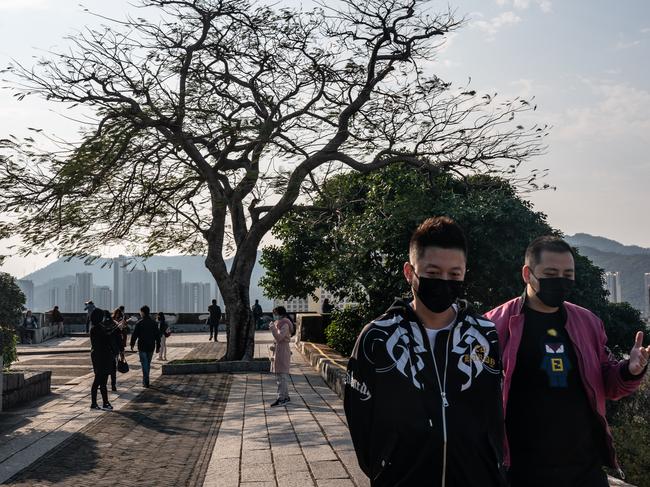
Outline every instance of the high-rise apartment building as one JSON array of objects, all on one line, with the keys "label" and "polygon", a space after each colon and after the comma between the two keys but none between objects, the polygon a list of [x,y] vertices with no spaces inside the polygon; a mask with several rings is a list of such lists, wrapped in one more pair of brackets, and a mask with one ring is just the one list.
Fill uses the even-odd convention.
[{"label": "high-rise apartment building", "polygon": [[131,270],[125,270],[123,277],[123,283],[124,295],[122,304],[126,307],[126,312],[135,313],[144,305],[149,306],[154,312],[154,280],[155,274],[142,269],[135,269]]},{"label": "high-rise apartment building", "polygon": [[274,308],[278,306],[284,306],[288,313],[300,313],[309,311],[309,304],[307,298],[294,298],[287,301],[279,300],[274,300],[273,305]]},{"label": "high-rise apartment building", "polygon": [[190,313],[206,313],[208,307],[211,303],[211,287],[209,283],[187,282],[182,284],[183,291],[182,306],[180,311]]},{"label": "high-rise apartment building", "polygon": [[107,310],[112,311],[113,300],[112,295],[112,289],[108,286],[94,286],[93,291],[93,301],[95,306],[103,310]]},{"label": "high-rise apartment building", "polygon": [[182,283],[182,273],[180,269],[175,269],[169,268],[165,270],[158,270],[156,277],[156,311],[177,313],[182,307],[182,296],[183,292]]},{"label": "high-rise apartment building", "polygon": [[124,256],[119,256],[118,258],[114,258],[112,263],[113,277],[113,309],[125,304],[124,282],[125,276],[128,271],[127,264],[127,258]]},{"label": "high-rise apartment building", "polygon": [[644,276],[644,294],[645,310],[646,318],[647,316],[650,320],[650,273],[645,273]]},{"label": "high-rise apartment building", "polygon": [[614,303],[618,303],[623,301],[622,297],[621,288],[621,279],[620,272],[605,272],[605,284],[606,288],[609,292],[609,301]]}]

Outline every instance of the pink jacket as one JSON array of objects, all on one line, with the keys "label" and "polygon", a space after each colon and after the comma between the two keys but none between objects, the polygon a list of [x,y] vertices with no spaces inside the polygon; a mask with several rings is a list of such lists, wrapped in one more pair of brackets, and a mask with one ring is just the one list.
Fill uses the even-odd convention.
[{"label": "pink jacket", "polygon": [[[634,392],[640,385],[642,378],[625,380],[623,374],[627,373],[628,360],[616,361],[606,346],[607,339],[602,321],[590,311],[574,304],[565,301],[564,306],[567,315],[566,330],[574,346],[578,361],[578,367],[589,402],[606,431],[609,467],[619,468],[613,444],[611,432],[605,416],[606,410],[606,399],[617,400]],[[496,325],[499,337],[504,375],[503,390],[503,404],[505,417],[511,382],[515,368],[517,355],[522,336],[524,320],[523,308],[524,298],[520,296],[488,312],[485,316]],[[506,436],[504,452],[505,465],[510,465],[510,454]]]},{"label": "pink jacket", "polygon": [[290,361],[291,357],[290,342],[293,324],[288,318],[281,318],[281,319],[271,324],[269,328],[272,333],[275,340],[274,348],[275,348],[271,356],[271,372],[278,373],[290,373]]}]

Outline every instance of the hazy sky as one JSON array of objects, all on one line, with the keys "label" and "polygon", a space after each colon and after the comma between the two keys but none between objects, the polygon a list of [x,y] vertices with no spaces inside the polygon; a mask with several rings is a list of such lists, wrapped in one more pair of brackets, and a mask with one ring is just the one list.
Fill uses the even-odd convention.
[{"label": "hazy sky", "polygon": [[[650,2],[643,0],[608,1],[600,0],[449,0],[451,5],[468,23],[451,38],[436,60],[436,70],[441,78],[464,84],[471,75],[473,89],[511,96],[535,96],[538,105],[537,122],[552,124],[548,154],[530,160],[530,166],[548,168],[550,172],[547,182],[557,187],[557,191],[538,192],[529,196],[538,210],[548,213],[550,223],[567,233],[585,232],[612,238],[625,243],[650,247],[650,233],[647,216],[650,163]],[[49,49],[66,47],[65,36],[99,21],[84,12],[78,0],[0,0],[0,67],[14,58],[28,65]],[[17,102],[4,90],[0,95],[0,139],[8,134],[25,135],[27,127],[40,127],[65,137],[74,137],[78,125],[61,117],[62,109],[35,98]],[[117,17],[136,10],[126,0],[88,0],[81,3],[90,10]],[[10,259],[2,269],[20,275],[33,271],[45,262],[44,258],[35,257],[27,259]],[[447,2],[434,1],[431,5],[446,8]],[[286,5],[298,5],[295,1],[284,0]]]}]

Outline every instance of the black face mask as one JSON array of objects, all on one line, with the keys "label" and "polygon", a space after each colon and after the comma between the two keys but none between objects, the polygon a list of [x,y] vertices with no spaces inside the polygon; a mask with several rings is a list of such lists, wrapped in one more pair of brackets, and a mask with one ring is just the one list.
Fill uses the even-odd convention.
[{"label": "black face mask", "polygon": [[575,281],[571,279],[561,277],[553,278],[544,278],[540,279],[531,272],[531,274],[538,280],[539,288],[536,295],[544,304],[550,307],[559,307],[564,302],[571,291],[574,287]]},{"label": "black face mask", "polygon": [[431,311],[435,313],[441,313],[448,309],[462,294],[464,282],[457,280],[447,280],[435,278],[420,277],[413,270],[413,274],[418,278],[419,284],[416,293],[421,302]]}]

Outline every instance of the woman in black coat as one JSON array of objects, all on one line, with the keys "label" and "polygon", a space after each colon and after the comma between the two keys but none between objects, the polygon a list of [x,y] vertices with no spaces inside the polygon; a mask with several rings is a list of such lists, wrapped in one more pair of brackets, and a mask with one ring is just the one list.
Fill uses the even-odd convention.
[{"label": "woman in black coat", "polygon": [[111,313],[107,310],[103,310],[103,320],[102,325],[109,336],[109,339],[113,356],[111,372],[110,371],[111,387],[112,391],[117,391],[116,383],[117,373],[117,362],[119,358],[124,359],[124,348],[122,344],[121,323],[120,325],[116,324],[112,318]]},{"label": "woman in black coat", "polygon": [[[111,345],[111,335],[102,324],[103,318],[103,312],[99,309],[94,309],[91,314],[90,318],[91,326],[90,332],[91,346],[91,356],[95,377],[91,389],[91,409],[102,410],[111,410],[113,409],[108,400],[107,384],[108,378],[112,370],[113,358],[113,353]],[[97,403],[97,389],[99,388],[101,392],[103,403],[101,408]]]}]

